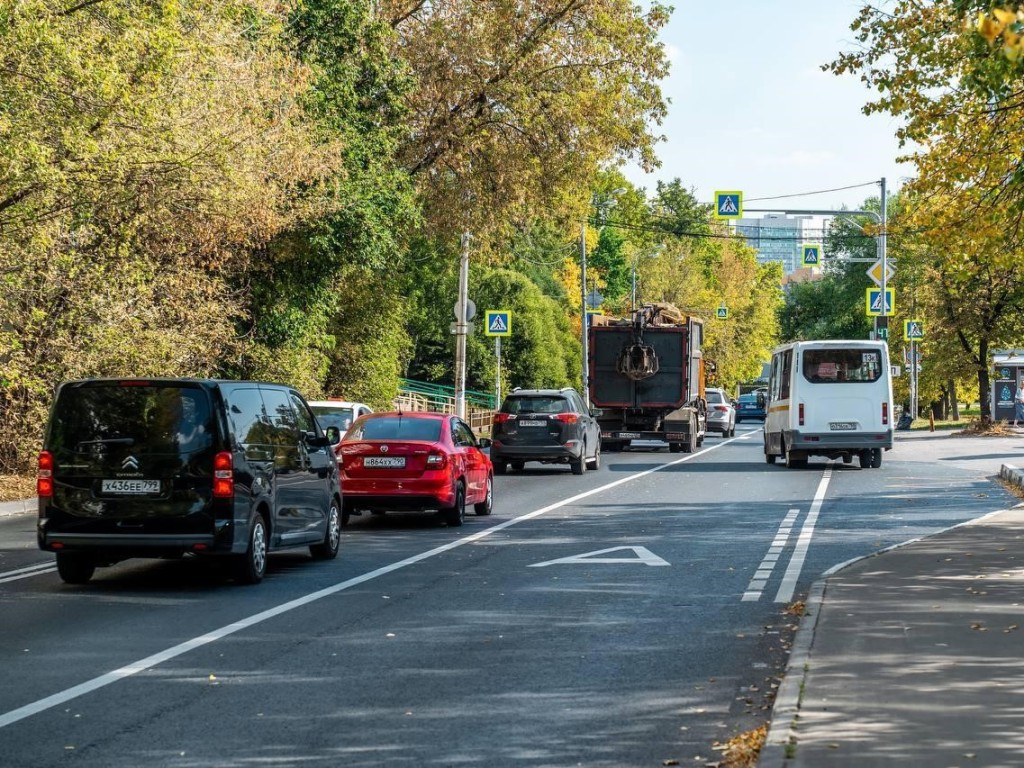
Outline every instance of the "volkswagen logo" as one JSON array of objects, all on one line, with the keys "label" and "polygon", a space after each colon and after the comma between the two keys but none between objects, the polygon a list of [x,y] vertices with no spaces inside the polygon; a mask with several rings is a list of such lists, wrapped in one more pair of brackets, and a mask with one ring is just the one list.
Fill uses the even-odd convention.
[{"label": "volkswagen logo", "polygon": [[122,469],[126,470],[131,469],[137,470],[139,466],[137,459],[133,456],[129,455],[131,456],[126,457],[122,463]]},{"label": "volkswagen logo", "polygon": [[379,450],[383,453],[387,453],[389,449],[387,445],[381,445]]}]

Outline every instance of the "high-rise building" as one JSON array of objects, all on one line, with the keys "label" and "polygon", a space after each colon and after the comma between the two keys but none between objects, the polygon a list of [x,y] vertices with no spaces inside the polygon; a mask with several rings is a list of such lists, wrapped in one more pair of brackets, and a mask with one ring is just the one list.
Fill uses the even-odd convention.
[{"label": "high-rise building", "polygon": [[757,250],[758,263],[777,261],[782,262],[784,274],[788,275],[802,266],[800,262],[801,245],[805,243],[821,243],[821,230],[813,231],[812,217],[808,215],[790,216],[783,214],[767,214],[761,218],[742,218],[734,221],[736,233],[744,237],[749,245]]}]

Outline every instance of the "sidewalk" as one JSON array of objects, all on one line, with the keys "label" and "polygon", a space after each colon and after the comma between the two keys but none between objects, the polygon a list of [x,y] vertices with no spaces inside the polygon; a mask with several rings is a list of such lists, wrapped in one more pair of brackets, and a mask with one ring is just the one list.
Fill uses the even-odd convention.
[{"label": "sidewalk", "polygon": [[35,514],[37,511],[37,500],[35,496],[24,500],[5,502],[0,502],[0,517],[30,513]]},{"label": "sidewalk", "polygon": [[[924,768],[1024,766],[1024,502],[923,539],[835,568],[812,587],[773,714],[767,741],[760,755],[759,768],[869,768],[876,766],[920,766]],[[1024,481],[1024,471],[1004,462],[1015,452],[1024,466],[1024,442],[1019,438],[951,438],[927,446],[972,466],[988,461],[991,471],[1019,485]]]}]

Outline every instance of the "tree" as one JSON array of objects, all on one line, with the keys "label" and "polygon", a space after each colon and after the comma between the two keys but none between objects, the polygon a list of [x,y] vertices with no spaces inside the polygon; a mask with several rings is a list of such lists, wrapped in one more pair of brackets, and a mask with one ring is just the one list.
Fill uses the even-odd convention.
[{"label": "tree", "polygon": [[506,230],[512,222],[529,220],[551,206],[581,219],[583,201],[573,196],[591,182],[601,164],[633,157],[649,168],[655,164],[651,127],[661,122],[666,110],[658,83],[667,73],[667,61],[657,33],[668,20],[668,9],[655,1],[642,8],[627,0],[483,0],[479,2],[384,0],[379,8],[399,33],[396,54],[413,72],[419,85],[407,98],[413,127],[401,159],[417,181],[432,232],[471,230],[482,241],[488,233]]}]

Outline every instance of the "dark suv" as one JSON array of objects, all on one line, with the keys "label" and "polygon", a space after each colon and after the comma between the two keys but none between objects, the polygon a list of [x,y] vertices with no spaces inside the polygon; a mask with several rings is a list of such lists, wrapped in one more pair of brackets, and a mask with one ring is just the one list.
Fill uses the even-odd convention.
[{"label": "dark suv", "polygon": [[266,383],[184,379],[129,379],[68,381],[58,388],[38,463],[39,518],[37,535],[40,549],[56,553],[58,572],[66,583],[86,583],[96,568],[134,557],[229,556],[236,581],[258,583],[264,576],[268,551],[307,545],[315,558],[334,559],[339,550],[342,506],[338,467],[331,447],[341,440],[337,428],[322,431],[304,399],[290,387]]},{"label": "dark suv", "polygon": [[493,419],[490,455],[495,474],[504,474],[509,464],[516,470],[521,470],[526,461],[539,461],[545,463],[569,463],[574,474],[583,474],[588,467],[595,470],[600,468],[600,432],[599,425],[579,394],[572,388],[558,389],[516,389],[507,397]]}]

